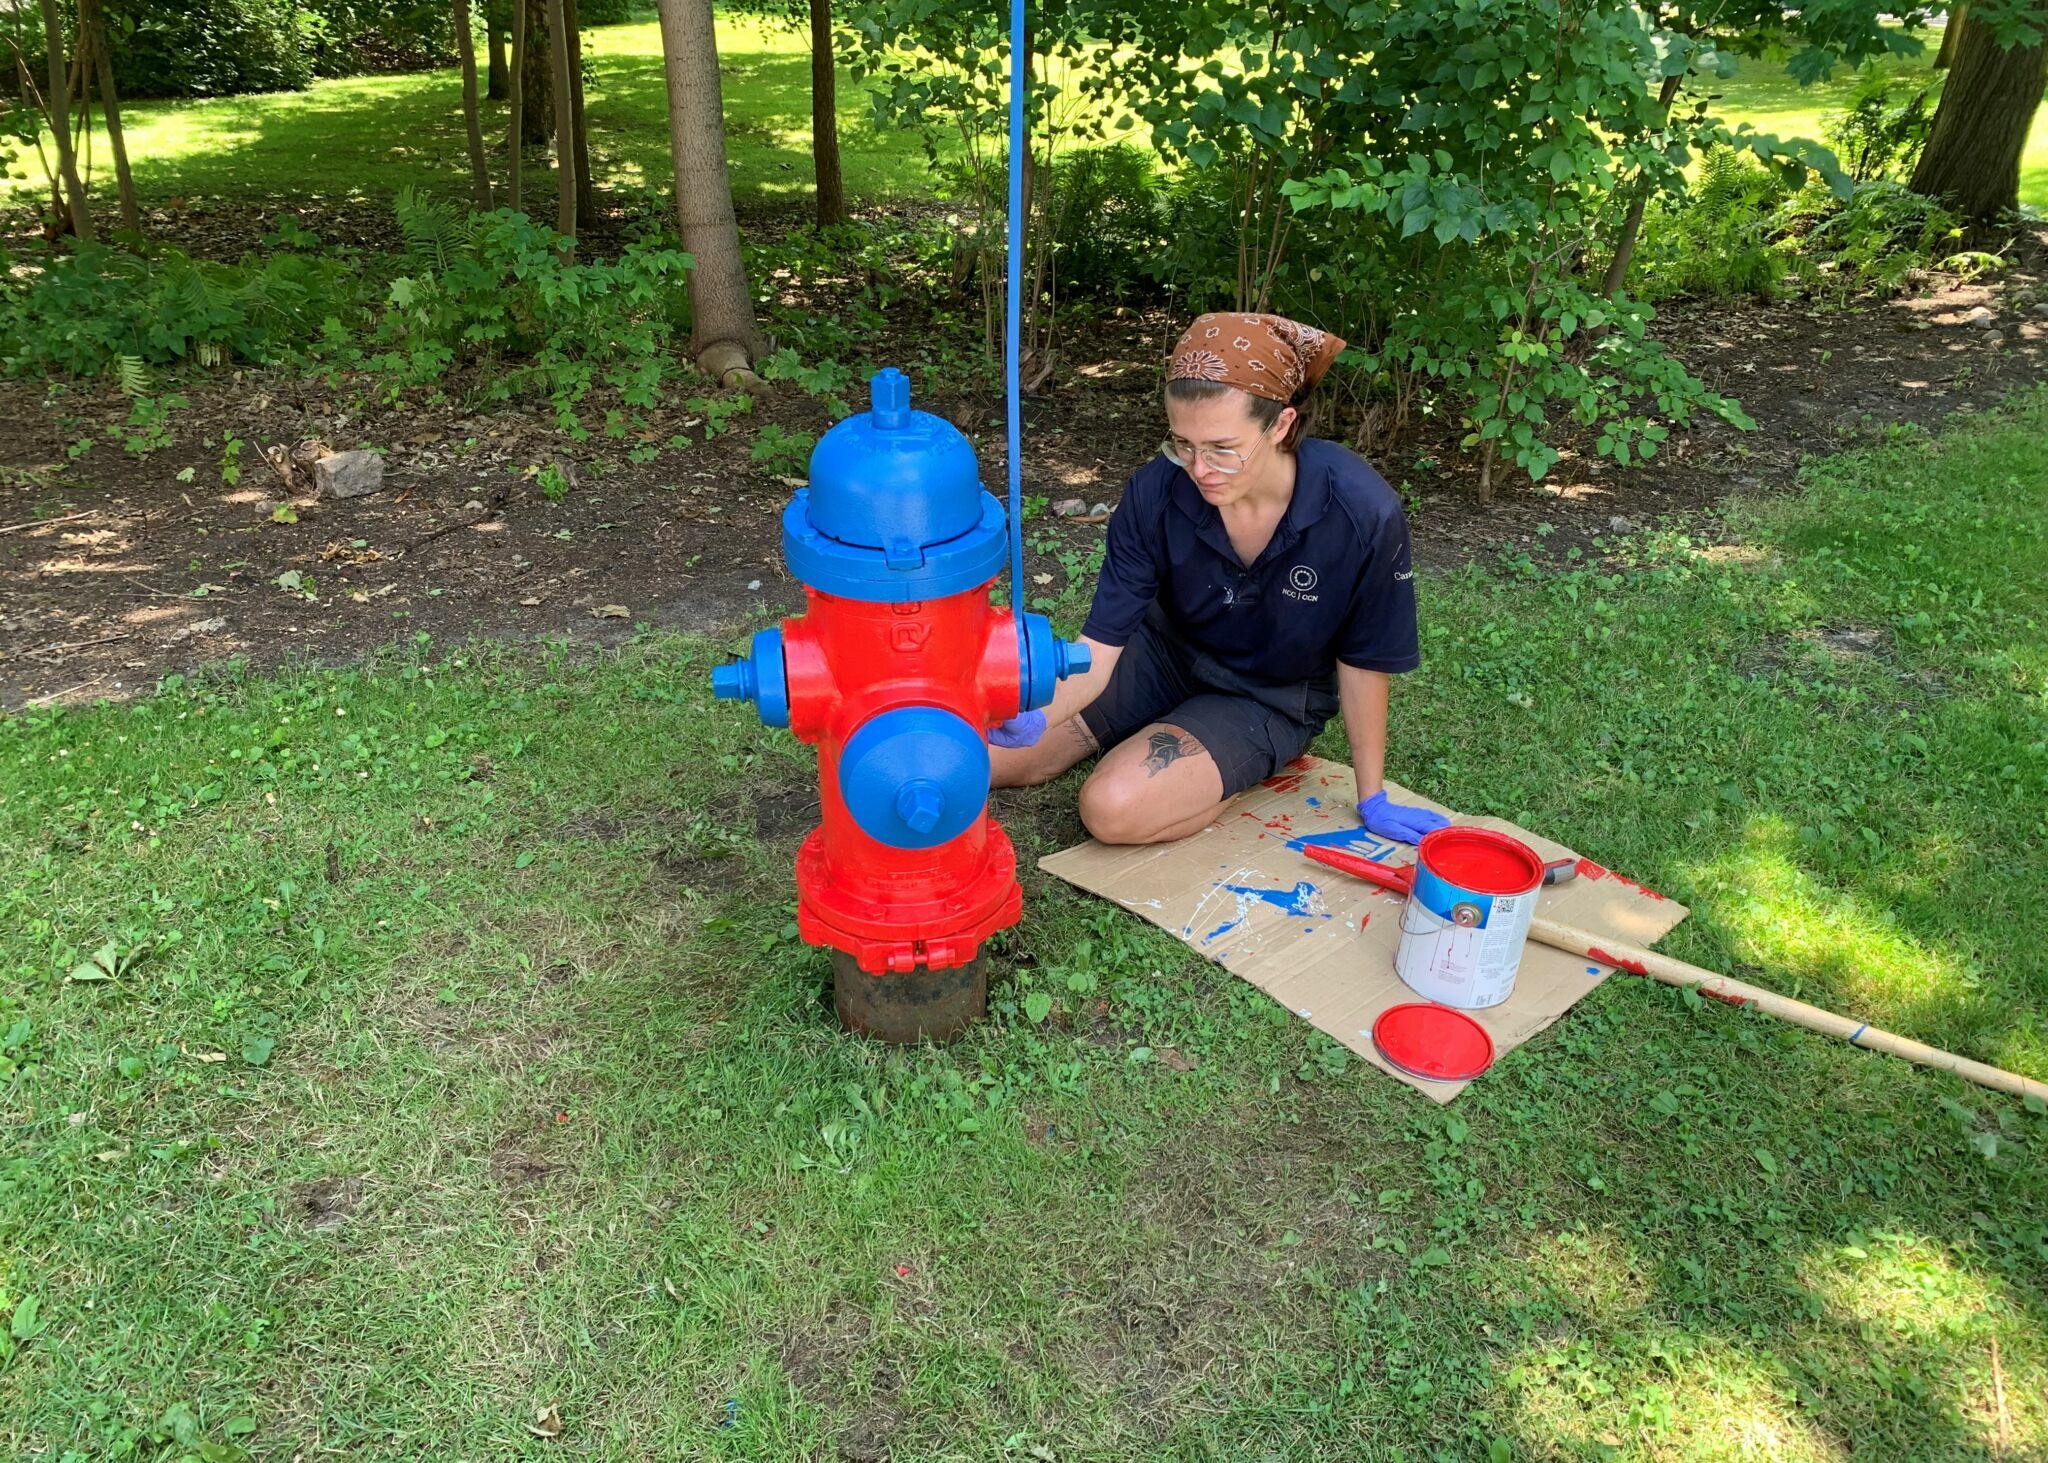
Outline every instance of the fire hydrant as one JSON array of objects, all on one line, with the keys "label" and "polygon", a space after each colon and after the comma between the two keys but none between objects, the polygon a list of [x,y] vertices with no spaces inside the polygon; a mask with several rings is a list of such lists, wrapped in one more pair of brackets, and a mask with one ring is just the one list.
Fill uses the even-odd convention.
[{"label": "fire hydrant", "polygon": [[1022,913],[1011,842],[986,808],[991,781],[986,729],[1052,700],[1057,681],[1089,666],[1086,646],[1058,640],[1044,616],[995,608],[988,594],[1010,551],[1003,506],[981,487],[974,448],[950,423],[911,408],[908,378],[888,367],[871,381],[871,410],[832,427],[813,450],[808,488],[799,490],[783,514],[785,563],[806,590],[806,612],[753,636],[751,654],[712,673],[717,698],[754,700],[762,720],[818,747],[821,824],[806,836],[795,862],[800,937],[832,951],[836,1008],[845,1026],[886,1040],[949,1039],[986,1011],[987,986],[981,945]]}]

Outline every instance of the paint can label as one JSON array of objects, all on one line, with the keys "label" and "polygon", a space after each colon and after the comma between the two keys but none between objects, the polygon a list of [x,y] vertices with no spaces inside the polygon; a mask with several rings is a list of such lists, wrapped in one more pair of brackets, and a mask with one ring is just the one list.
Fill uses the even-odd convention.
[{"label": "paint can label", "polygon": [[1448,881],[1424,863],[1417,865],[1414,889],[1404,909],[1395,969],[1403,981],[1423,997],[1454,1007],[1474,1009],[1496,1005],[1509,998],[1541,889],[1509,895],[1479,893]]}]

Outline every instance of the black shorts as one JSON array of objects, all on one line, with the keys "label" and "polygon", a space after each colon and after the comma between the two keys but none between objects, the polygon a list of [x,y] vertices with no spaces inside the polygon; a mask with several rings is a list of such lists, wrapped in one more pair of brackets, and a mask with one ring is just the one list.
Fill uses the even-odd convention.
[{"label": "black shorts", "polygon": [[1265,685],[1240,676],[1174,634],[1156,607],[1122,651],[1106,687],[1079,715],[1104,752],[1153,723],[1169,723],[1194,737],[1213,758],[1222,779],[1224,797],[1232,796],[1270,776],[1303,753],[1340,705],[1333,682]]}]

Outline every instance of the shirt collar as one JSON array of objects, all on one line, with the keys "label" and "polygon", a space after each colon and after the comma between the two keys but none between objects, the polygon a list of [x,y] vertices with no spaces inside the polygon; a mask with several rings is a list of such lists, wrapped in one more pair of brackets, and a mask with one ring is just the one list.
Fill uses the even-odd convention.
[{"label": "shirt collar", "polygon": [[[1335,466],[1326,441],[1306,437],[1297,448],[1297,474],[1293,494],[1263,558],[1278,549],[1289,547],[1329,509]],[[1169,499],[1194,525],[1202,541],[1227,558],[1235,560],[1235,553],[1216,507],[1205,500],[1185,470],[1170,463],[1171,473]]]}]

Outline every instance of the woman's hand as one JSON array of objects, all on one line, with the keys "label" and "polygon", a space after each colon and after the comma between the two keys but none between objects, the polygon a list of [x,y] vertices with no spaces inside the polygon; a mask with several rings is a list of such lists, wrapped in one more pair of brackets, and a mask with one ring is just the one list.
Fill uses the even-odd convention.
[{"label": "woman's hand", "polygon": [[1449,825],[1449,818],[1429,809],[1394,803],[1383,790],[1357,805],[1358,812],[1367,830],[1377,836],[1396,842],[1416,844],[1428,833]]},{"label": "woman's hand", "polygon": [[1047,728],[1047,718],[1044,710],[1031,710],[1010,719],[989,730],[987,740],[991,745],[1015,749],[1033,746],[1040,740]]}]

